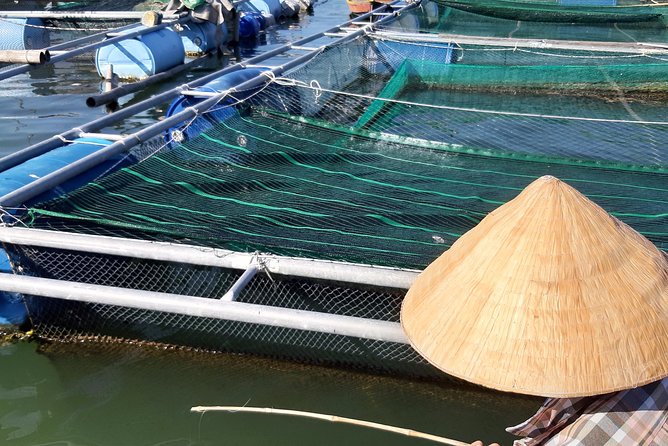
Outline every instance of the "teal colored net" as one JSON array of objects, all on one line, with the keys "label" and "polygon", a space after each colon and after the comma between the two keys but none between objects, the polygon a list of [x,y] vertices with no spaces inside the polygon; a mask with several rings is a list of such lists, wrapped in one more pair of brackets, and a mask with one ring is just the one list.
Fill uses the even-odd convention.
[{"label": "teal colored net", "polygon": [[[180,242],[241,250],[422,269],[494,209],[511,199],[533,180],[548,173],[566,181],[608,211],[650,239],[658,248],[668,252],[668,127],[664,97],[659,94],[666,81],[663,65],[648,65],[645,79],[636,65],[614,64],[601,69],[594,54],[585,65],[557,67],[547,64],[542,72],[572,80],[572,84],[540,85],[541,72],[535,67],[447,64],[454,61],[451,46],[430,45],[431,57],[404,61],[411,52],[409,43],[364,38],[325,51],[305,67],[273,82],[236,106],[223,104],[186,126],[186,141],[165,148],[138,164],[121,170],[57,200],[32,206],[24,220],[29,226]],[[582,88],[595,82],[596,89]]]},{"label": "teal colored net", "polygon": [[422,3],[419,8],[403,13],[401,20],[382,27],[397,32],[416,32],[437,34],[478,36],[523,39],[550,39],[611,42],[652,42],[664,45],[668,36],[668,5],[664,2],[656,2],[600,0],[564,0],[560,1],[546,0],[436,0]]}]

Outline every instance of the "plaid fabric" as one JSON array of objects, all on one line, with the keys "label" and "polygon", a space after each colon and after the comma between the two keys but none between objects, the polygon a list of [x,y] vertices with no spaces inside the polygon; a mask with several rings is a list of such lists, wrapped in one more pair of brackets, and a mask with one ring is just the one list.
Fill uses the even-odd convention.
[{"label": "plaid fabric", "polygon": [[593,397],[548,399],[533,417],[521,424],[507,429],[508,432],[525,438],[514,441],[514,446],[553,446],[557,445],[580,446],[649,445],[664,446],[668,445],[668,378],[637,388]]}]

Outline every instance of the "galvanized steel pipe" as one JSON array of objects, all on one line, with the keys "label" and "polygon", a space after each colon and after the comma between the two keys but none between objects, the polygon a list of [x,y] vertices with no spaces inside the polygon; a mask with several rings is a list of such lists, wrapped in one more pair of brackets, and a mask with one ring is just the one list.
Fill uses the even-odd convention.
[{"label": "galvanized steel pipe", "polygon": [[331,314],[229,301],[121,288],[23,276],[0,273],[0,290],[10,292],[68,300],[171,313],[197,317],[211,318],[347,336],[380,341],[408,344],[408,341],[399,323]]},{"label": "galvanized steel pipe", "polygon": [[266,271],[272,274],[357,284],[396,289],[408,289],[420,271],[406,269],[342,262],[261,254],[245,253],[215,248],[181,244],[62,232],[18,227],[0,226],[0,242],[18,245],[32,246],[152,260],[174,262],[241,270],[246,270],[254,261],[258,261]]},{"label": "galvanized steel pipe", "polygon": [[49,61],[51,57],[49,50],[0,50],[0,63],[14,63],[29,64],[33,65],[38,64],[43,64]]}]

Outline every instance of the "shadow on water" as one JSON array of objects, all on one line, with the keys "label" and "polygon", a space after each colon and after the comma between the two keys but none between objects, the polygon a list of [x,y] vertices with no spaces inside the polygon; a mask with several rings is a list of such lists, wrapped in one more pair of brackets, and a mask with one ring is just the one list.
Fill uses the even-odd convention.
[{"label": "shadow on water", "polygon": [[0,388],[0,436],[6,444],[132,445],[311,445],[339,445],[343,444],[394,445],[430,444],[428,441],[358,427],[276,415],[236,414],[221,412],[194,414],[189,412],[190,407],[198,405],[242,405],[310,411],[368,420],[430,433],[469,442],[477,438],[509,444],[512,439],[502,428],[523,421],[540,405],[539,399],[493,392],[462,384],[408,380],[236,355],[109,343],[47,344],[21,342],[0,347],[0,366],[5,377]]}]

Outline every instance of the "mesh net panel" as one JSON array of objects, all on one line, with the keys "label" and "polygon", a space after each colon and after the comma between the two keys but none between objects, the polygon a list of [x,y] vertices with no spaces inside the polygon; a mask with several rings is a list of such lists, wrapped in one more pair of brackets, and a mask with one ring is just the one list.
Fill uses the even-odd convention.
[{"label": "mesh net panel", "polygon": [[[138,339],[145,341],[188,346],[199,349],[252,353],[313,363],[331,364],[389,373],[416,376],[437,376],[437,372],[406,344],[368,340],[339,335],[198,317],[100,304],[85,303],[31,296],[26,299],[35,331],[43,338],[64,341],[74,341],[101,334],[119,339]],[[47,278],[102,285],[205,297],[213,299],[221,297],[240,275],[239,271],[76,252],[32,247],[7,246],[15,263],[21,263],[21,273]],[[241,302],[398,322],[403,291],[344,285],[332,282],[312,281],[260,274],[243,291],[236,301]]]},{"label": "mesh net panel", "polygon": [[[183,128],[186,139],[58,199],[31,206],[22,222],[31,227],[167,241],[238,250],[422,269],[491,211],[509,200],[539,176],[550,174],[562,179],[651,240],[661,250],[668,251],[668,153],[663,90],[666,84],[664,65],[654,57],[639,56],[626,64],[628,54],[555,50],[542,57],[539,50],[487,55],[483,49],[439,43],[421,44],[384,38],[367,37],[326,49],[310,63],[282,78],[241,94],[241,105],[226,101]],[[56,306],[62,310],[37,311],[44,328],[54,323],[53,333],[87,331],[99,326],[120,336],[124,330],[142,338],[156,329],[165,339],[218,349],[244,347],[244,351],[300,356],[309,360],[324,357],[353,364],[368,354],[373,367],[377,358],[401,358],[398,363],[415,365],[414,351],[403,345],[372,343],[334,336],[85,304],[86,317],[68,307],[82,305],[34,299],[34,307]],[[228,272],[201,269],[185,274],[181,266],[42,250],[18,252],[7,246],[24,272],[41,276],[215,297],[232,281]],[[402,293],[284,278],[277,282],[260,275],[240,297],[249,302],[396,321]]]},{"label": "mesh net panel", "polygon": [[[138,237],[177,240],[232,249],[414,268],[424,267],[490,211],[517,195],[531,180],[548,173],[564,180],[653,241],[661,249],[667,249],[667,131],[663,101],[654,99],[665,85],[664,65],[648,64],[648,79],[643,79],[636,65],[511,67],[433,63],[453,50],[449,46],[434,46],[432,60],[397,62],[410,52],[403,43],[385,50],[373,39],[363,39],[331,49],[281,83],[274,83],[250,97],[237,109],[226,107],[226,119],[216,123],[204,116],[206,132],[62,198],[29,210],[30,225],[41,227],[76,225],[94,233],[115,228]],[[374,63],[358,55],[376,54]],[[561,75],[573,83],[555,83]]]},{"label": "mesh net panel", "polygon": [[435,0],[440,5],[479,15],[503,19],[538,22],[575,23],[632,23],[660,21],[662,14],[666,11],[665,7],[639,3],[616,6],[607,6],[580,4],[566,4],[562,2],[540,1],[487,0],[483,1],[463,0]]},{"label": "mesh net panel", "polygon": [[568,0],[560,2],[535,0],[529,1],[486,0],[482,1],[468,0],[438,0],[423,3],[420,8],[402,13],[402,19],[382,26],[381,28],[394,31],[460,35],[533,39],[559,39],[585,41],[618,42],[650,42],[665,43],[668,36],[665,17],[667,6],[635,1],[618,1],[616,6],[585,5],[588,0],[581,0],[583,4],[567,5]]}]

